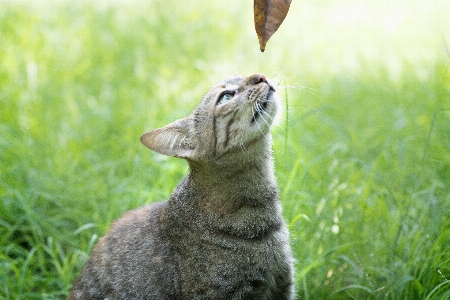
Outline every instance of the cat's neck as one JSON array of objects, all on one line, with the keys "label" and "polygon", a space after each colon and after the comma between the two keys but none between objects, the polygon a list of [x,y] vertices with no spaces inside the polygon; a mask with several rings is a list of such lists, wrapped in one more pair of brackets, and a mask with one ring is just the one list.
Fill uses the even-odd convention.
[{"label": "cat's neck", "polygon": [[274,174],[274,169],[272,155],[270,148],[270,142],[264,140],[261,146],[255,154],[250,150],[245,153],[239,153],[234,157],[230,158],[228,164],[200,164],[190,163],[190,172],[188,179],[190,182],[190,186],[195,194],[201,195],[197,203],[202,208],[216,212],[226,213],[232,213],[238,210],[243,206],[250,206],[261,207],[269,205],[278,200],[277,185]]},{"label": "cat's neck", "polygon": [[164,214],[167,218],[167,226],[180,228],[180,240],[183,236],[182,229],[194,232],[198,231],[211,230],[221,235],[229,235],[249,239],[265,236],[278,229],[282,222],[281,215],[281,205],[279,200],[278,191],[273,168],[273,161],[270,149],[265,152],[248,156],[247,159],[227,166],[211,164],[206,165],[190,163],[190,173],[178,186],[170,198]]}]

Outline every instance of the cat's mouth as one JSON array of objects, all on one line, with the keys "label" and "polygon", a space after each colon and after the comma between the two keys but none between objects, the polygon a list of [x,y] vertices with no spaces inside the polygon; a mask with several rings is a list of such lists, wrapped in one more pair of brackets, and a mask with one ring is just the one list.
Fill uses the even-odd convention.
[{"label": "cat's mouth", "polygon": [[272,119],[272,118],[266,111],[269,104],[272,100],[271,99],[272,95],[275,91],[271,86],[265,98],[256,100],[253,105],[253,114],[251,122],[252,123],[256,122],[259,117],[265,118],[264,117],[265,114],[268,118]]},{"label": "cat's mouth", "polygon": [[251,122],[256,122],[257,118],[261,116],[262,114],[266,113],[266,109],[268,104],[268,101],[267,100],[259,102],[260,101],[258,101],[254,103],[254,111]]}]

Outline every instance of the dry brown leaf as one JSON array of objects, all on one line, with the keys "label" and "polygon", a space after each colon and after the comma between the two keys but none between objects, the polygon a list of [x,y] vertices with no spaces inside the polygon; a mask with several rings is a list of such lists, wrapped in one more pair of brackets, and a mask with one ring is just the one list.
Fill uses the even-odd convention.
[{"label": "dry brown leaf", "polygon": [[292,0],[254,0],[254,12],[255,28],[259,41],[261,51],[264,52],[265,48],[267,42],[270,38],[276,31],[279,27],[285,18],[288,12]]}]

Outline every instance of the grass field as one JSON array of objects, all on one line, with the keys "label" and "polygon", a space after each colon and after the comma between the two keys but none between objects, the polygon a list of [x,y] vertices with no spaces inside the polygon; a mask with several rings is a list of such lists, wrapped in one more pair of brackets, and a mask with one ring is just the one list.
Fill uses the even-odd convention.
[{"label": "grass field", "polygon": [[296,262],[296,288],[299,299],[450,299],[450,58],[443,45],[450,44],[450,4],[445,1],[350,1],[294,1],[286,21],[268,43],[265,53],[260,53],[253,27],[252,1],[178,1],[174,0],[158,1],[58,1],[0,1],[0,299],[64,299],[94,244],[125,211],[153,202],[166,199],[188,169],[184,161],[154,154],[139,143],[140,134],[189,114],[212,84],[233,72],[246,75],[261,72],[279,82],[285,108],[278,125],[273,131],[277,174],[285,219],[289,225]]}]

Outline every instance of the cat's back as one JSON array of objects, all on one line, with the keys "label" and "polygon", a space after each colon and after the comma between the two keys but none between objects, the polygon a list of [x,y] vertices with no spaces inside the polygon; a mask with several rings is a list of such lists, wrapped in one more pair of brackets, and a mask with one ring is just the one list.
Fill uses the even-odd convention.
[{"label": "cat's back", "polygon": [[163,239],[160,223],[161,218],[166,202],[159,202],[128,212],[113,224],[109,232],[99,240],[79,278],[75,284],[68,299],[142,299],[148,297],[159,299],[174,299],[176,278],[175,265],[171,258],[171,251]]}]

